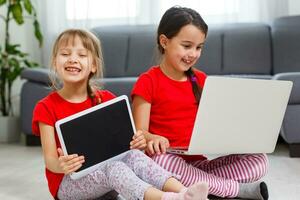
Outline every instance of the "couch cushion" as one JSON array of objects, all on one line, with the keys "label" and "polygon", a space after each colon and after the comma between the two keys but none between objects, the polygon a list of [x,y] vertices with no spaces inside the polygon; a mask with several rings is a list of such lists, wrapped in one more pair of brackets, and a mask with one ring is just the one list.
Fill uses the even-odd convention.
[{"label": "couch cushion", "polygon": [[209,26],[209,28],[207,38],[205,42],[204,49],[202,50],[202,54],[200,58],[196,64],[195,63],[196,68],[203,71],[208,74],[221,74],[222,56],[222,31],[221,26]]},{"label": "couch cushion", "polygon": [[[21,95],[21,104],[20,108],[21,124],[21,128],[23,133],[31,135],[32,133],[32,129],[31,125],[32,119],[33,110],[37,102],[43,98],[48,95],[48,94],[51,90],[45,83],[41,82],[39,82],[31,81],[32,79],[30,81],[26,81],[22,86]],[[38,68],[33,70],[38,72]]]},{"label": "couch cushion", "polygon": [[275,20],[272,26],[273,48],[274,73],[287,72],[295,72],[300,71],[300,16],[291,16],[289,17],[285,17],[279,18]]},{"label": "couch cushion", "polygon": [[48,73],[49,73],[49,69],[45,68],[25,68],[21,73],[21,78],[29,80],[33,82],[43,83],[47,85],[51,85],[51,81],[50,81]]},{"label": "couch cushion", "polygon": [[156,57],[158,50],[155,48],[157,47],[156,42],[156,36],[153,30],[150,32],[144,32],[132,33],[130,36],[129,48],[128,53],[128,67],[126,73],[127,76],[138,76],[142,73],[146,71],[153,65],[158,62],[157,61],[157,57]]},{"label": "couch cushion", "polygon": [[102,85],[103,83],[104,89],[105,89],[110,91],[116,95],[118,96],[123,95],[127,95],[130,100],[130,94],[133,86],[137,79],[137,77],[120,77],[118,78],[105,78],[101,80]]},{"label": "couch cushion", "polygon": [[287,72],[285,73],[279,73],[273,76],[273,79],[278,80],[285,80],[292,81],[293,83],[293,85],[291,93],[289,100],[289,105],[296,104],[300,105],[300,72]]},{"label": "couch cushion", "polygon": [[284,138],[287,143],[292,144],[300,143],[299,124],[299,120],[300,106],[299,104],[297,105],[289,105],[286,110],[285,116],[283,121],[281,133],[282,137]]},{"label": "couch cushion", "polygon": [[110,33],[102,31],[101,33],[101,29],[95,29],[93,30],[101,42],[104,60],[104,76],[107,77],[115,77],[124,76],[127,60],[128,39],[128,35],[126,34],[115,32]]},{"label": "couch cushion", "polygon": [[269,26],[261,24],[251,23],[247,23],[243,24],[231,24],[224,26],[224,35],[223,58],[223,74],[271,74],[271,41],[270,30]]}]

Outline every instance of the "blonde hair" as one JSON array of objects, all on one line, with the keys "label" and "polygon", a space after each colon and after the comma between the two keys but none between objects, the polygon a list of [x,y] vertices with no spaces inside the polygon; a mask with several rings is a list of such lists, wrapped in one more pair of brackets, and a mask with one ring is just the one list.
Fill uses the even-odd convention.
[{"label": "blonde hair", "polygon": [[88,51],[92,56],[93,63],[96,67],[96,72],[90,74],[87,87],[88,95],[92,98],[96,97],[95,96],[94,90],[100,87],[98,82],[95,81],[95,79],[102,78],[104,69],[103,58],[100,40],[92,33],[86,30],[78,29],[67,29],[60,34],[57,38],[52,49],[51,64],[49,77],[51,81],[51,85],[52,89],[57,90],[61,87],[61,83],[58,79],[54,70],[55,62],[60,46],[66,46],[70,41],[73,45],[76,37],[79,37],[83,45]]}]

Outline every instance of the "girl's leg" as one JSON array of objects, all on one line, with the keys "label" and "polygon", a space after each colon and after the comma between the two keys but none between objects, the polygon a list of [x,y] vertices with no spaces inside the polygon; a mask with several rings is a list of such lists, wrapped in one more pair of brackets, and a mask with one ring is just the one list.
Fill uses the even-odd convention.
[{"label": "girl's leg", "polygon": [[92,173],[86,176],[76,180],[71,179],[70,176],[65,176],[62,182],[58,192],[58,198],[61,200],[69,200],[90,199],[94,199],[101,196],[110,191],[114,189],[120,194],[127,200],[145,199],[144,198],[147,190],[152,191],[147,193],[147,199],[159,200],[162,198],[163,192],[159,190],[152,187],[147,183],[143,181],[138,177],[134,173],[125,163],[118,161],[112,161],[105,165],[100,167],[99,169]]},{"label": "girl's leg", "polygon": [[153,157],[154,161],[155,161],[161,166],[172,173],[179,175],[181,177],[181,181],[185,186],[189,186],[195,183],[200,182],[207,182],[209,186],[209,193],[217,196],[224,197],[236,197],[238,193],[238,182],[234,180],[228,179],[223,177],[219,177],[213,174],[211,174],[195,167],[188,163],[182,158],[176,155],[170,154],[163,154],[161,155],[157,155]]},{"label": "girl's leg", "polygon": [[[193,185],[189,188],[185,188],[177,179],[173,178],[171,173],[168,172],[158,165],[150,158],[142,152],[138,150],[132,150],[127,153],[127,155],[121,160],[133,170],[135,174],[145,181],[157,187],[159,190],[152,187],[148,188],[145,192],[145,199],[161,199],[162,196],[164,200],[165,199],[178,199],[183,199],[190,200],[194,199],[201,200],[206,200],[207,198],[208,188],[207,184],[199,183]],[[173,193],[162,193],[161,190],[171,192],[176,192],[177,194]],[[182,192],[179,195],[178,192]]]},{"label": "girl's leg", "polygon": [[[125,164],[129,166],[137,176],[146,182],[152,185],[161,190],[163,190],[166,182],[169,179],[173,176],[173,174],[165,170],[156,163],[150,158],[142,152],[139,150],[130,150],[127,154],[122,160]],[[180,182],[176,181],[174,181],[174,183],[170,189],[168,191],[178,192],[184,187]]]},{"label": "girl's leg", "polygon": [[103,195],[108,192],[112,190],[109,186],[107,178],[102,168],[101,168],[86,176],[76,180],[71,179],[70,176],[66,175],[63,179],[58,191],[58,198],[61,200],[69,200],[90,199],[94,199]]},{"label": "girl's leg", "polygon": [[[153,187],[139,178],[124,162],[117,161],[113,161],[108,163],[89,175],[77,180],[72,180],[69,176],[65,176],[58,191],[58,198],[62,200],[69,199],[91,199],[99,197],[111,190],[115,190],[128,200],[139,199],[159,200],[163,197],[167,197],[163,199],[182,200],[205,200],[207,195],[207,187],[205,191],[205,185],[201,184],[196,184],[178,194],[172,193],[165,193]],[[181,190],[186,189],[178,181],[172,178],[168,178],[163,186],[172,188],[175,184],[175,188],[180,186]],[[165,174],[168,173],[163,170]]]},{"label": "girl's leg", "polygon": [[267,185],[263,182],[255,182],[263,177],[267,173],[268,165],[268,160],[266,154],[242,154],[238,155],[230,155],[222,157],[217,158],[212,160],[198,161],[191,164],[209,173],[219,176],[238,181],[240,183],[239,186],[238,197],[248,198],[263,199],[268,199],[268,192]]},{"label": "girl's leg", "polygon": [[107,176],[109,187],[112,188],[120,194],[127,200],[129,200],[144,199],[144,195],[147,189],[148,189],[152,186],[150,184],[140,179],[124,162],[120,161],[113,161],[106,165],[104,172]]},{"label": "girl's leg", "polygon": [[106,172],[109,184],[111,188],[113,188],[127,200],[145,199],[146,200],[162,200],[160,199],[167,200],[206,200],[208,190],[206,185],[201,183],[195,184],[187,189],[181,193],[175,193],[163,192],[158,189],[153,187],[136,176],[136,174],[123,162],[117,161],[113,161],[106,166]]},{"label": "girl's leg", "polygon": [[221,157],[211,160],[198,161],[191,163],[194,166],[209,173],[213,174],[217,176],[235,180],[241,183],[247,183],[256,181],[260,179],[267,173],[268,165],[268,160],[266,154],[240,154],[238,155],[230,155]]}]

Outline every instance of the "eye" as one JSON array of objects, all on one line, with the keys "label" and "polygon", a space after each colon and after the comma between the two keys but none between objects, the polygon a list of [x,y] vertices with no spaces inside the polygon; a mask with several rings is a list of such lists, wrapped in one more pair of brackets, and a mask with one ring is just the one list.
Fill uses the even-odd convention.
[{"label": "eye", "polygon": [[182,44],[182,45],[185,49],[189,49],[191,46],[192,45],[186,44]]},{"label": "eye", "polygon": [[202,50],[203,49],[203,45],[200,45],[195,48],[198,50]]},{"label": "eye", "polygon": [[85,51],[78,51],[77,53],[79,57],[83,57],[81,58],[87,57],[88,53]]},{"label": "eye", "polygon": [[68,56],[69,54],[70,53],[62,52],[59,54],[63,56]]}]

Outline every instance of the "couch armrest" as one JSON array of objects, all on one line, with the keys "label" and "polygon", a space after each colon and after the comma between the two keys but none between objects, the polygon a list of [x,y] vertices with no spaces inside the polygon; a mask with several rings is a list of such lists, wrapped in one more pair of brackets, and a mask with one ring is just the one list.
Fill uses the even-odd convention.
[{"label": "couch armrest", "polygon": [[[48,76],[49,70],[44,68],[27,68],[22,71],[21,76],[22,79],[26,79],[26,80],[22,86],[21,91],[20,110],[21,124],[21,128],[22,132],[26,135],[32,135],[31,125],[32,115],[33,110],[37,102],[43,98],[48,95],[48,94],[51,90],[49,86],[51,85],[50,81]],[[28,143],[26,140],[26,144]]]},{"label": "couch armrest", "polygon": [[51,84],[50,83],[50,80],[48,75],[49,73],[49,69],[43,68],[27,68],[22,71],[21,76],[22,79],[27,79],[29,81],[43,83],[47,85]]},{"label": "couch armrest", "polygon": [[288,106],[287,107],[283,121],[280,134],[286,142],[290,145],[290,149],[289,149],[291,158],[292,157],[300,157],[300,136],[299,132],[300,126],[299,122],[300,112],[300,72],[291,72],[287,73],[282,73],[276,74],[273,78],[273,79],[278,80],[288,80],[293,82],[293,86],[290,97]]},{"label": "couch armrest", "polygon": [[290,72],[286,73],[279,73],[273,76],[273,79],[278,80],[288,80],[293,82],[293,86],[290,97],[289,101],[289,105],[292,104],[300,104],[300,72]]}]

